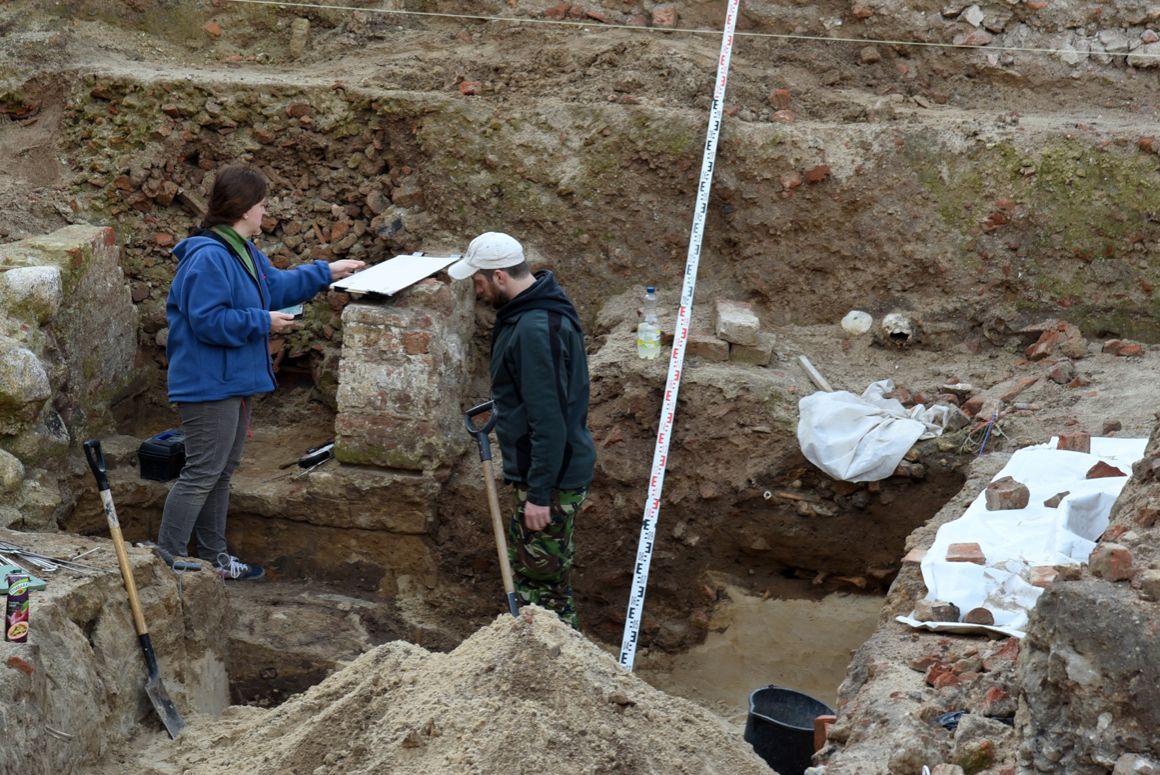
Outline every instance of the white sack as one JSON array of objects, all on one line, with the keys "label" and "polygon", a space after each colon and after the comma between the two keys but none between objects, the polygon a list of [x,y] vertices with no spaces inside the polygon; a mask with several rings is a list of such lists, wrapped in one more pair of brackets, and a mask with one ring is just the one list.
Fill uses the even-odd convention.
[{"label": "white sack", "polygon": [[891,379],[871,383],[860,397],[846,391],[817,392],[800,399],[797,434],[800,448],[807,459],[834,479],[853,482],[876,481],[889,477],[916,441],[941,435],[949,415],[949,407],[937,406],[927,409],[920,404],[908,410],[896,399],[888,399],[883,396],[895,388]]}]

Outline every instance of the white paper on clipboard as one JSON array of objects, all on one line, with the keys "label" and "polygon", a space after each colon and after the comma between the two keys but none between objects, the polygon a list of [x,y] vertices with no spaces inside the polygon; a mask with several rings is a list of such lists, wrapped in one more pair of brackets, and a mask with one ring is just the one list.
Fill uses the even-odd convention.
[{"label": "white paper on clipboard", "polygon": [[454,255],[446,257],[428,256],[418,253],[407,255],[399,255],[342,279],[331,283],[330,288],[347,292],[353,295],[374,294],[390,296],[445,268],[459,259],[461,255]]}]

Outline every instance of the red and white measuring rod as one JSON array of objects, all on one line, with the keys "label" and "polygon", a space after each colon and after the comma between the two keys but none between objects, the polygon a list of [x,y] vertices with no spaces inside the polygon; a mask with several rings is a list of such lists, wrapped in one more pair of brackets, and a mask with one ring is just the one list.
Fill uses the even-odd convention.
[{"label": "red and white measuring rod", "polygon": [[721,124],[729,67],[734,40],[734,32],[740,0],[729,0],[719,58],[717,74],[693,219],[680,305],[674,335],[674,344],[670,360],[649,482],[619,661],[622,666],[631,671],[633,666],[655,538],[668,452],[687,342],[702,241],[709,199],[710,188]]}]

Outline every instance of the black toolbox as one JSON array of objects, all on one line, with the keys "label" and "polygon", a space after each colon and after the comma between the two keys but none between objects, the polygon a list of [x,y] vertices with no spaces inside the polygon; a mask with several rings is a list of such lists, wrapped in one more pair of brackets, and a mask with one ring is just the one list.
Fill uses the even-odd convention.
[{"label": "black toolbox", "polygon": [[178,476],[185,462],[185,433],[176,429],[168,429],[142,442],[137,452],[140,468],[140,477],[156,481],[170,481]]}]

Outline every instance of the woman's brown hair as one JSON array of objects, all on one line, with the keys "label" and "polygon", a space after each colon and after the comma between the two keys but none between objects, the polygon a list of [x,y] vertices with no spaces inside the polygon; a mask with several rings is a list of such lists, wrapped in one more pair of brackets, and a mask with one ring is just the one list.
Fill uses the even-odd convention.
[{"label": "woman's brown hair", "polygon": [[242,165],[235,165],[222,168],[215,177],[206,215],[202,222],[202,228],[211,228],[222,224],[231,226],[242,218],[247,211],[266,197],[267,183],[263,175],[255,168]]}]

